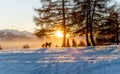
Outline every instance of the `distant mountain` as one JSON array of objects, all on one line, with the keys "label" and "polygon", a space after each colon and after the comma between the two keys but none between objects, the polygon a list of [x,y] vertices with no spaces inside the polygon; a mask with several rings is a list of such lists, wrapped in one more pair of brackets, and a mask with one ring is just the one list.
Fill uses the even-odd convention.
[{"label": "distant mountain", "polygon": [[31,39],[36,39],[36,36],[33,34],[29,32],[25,31],[21,31],[8,29],[4,29],[6,30],[0,30],[0,40],[18,40]]}]

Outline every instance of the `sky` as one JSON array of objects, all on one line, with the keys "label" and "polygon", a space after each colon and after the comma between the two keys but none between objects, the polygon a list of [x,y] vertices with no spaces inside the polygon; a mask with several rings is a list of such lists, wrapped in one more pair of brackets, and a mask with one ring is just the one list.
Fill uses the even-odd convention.
[{"label": "sky", "polygon": [[0,0],[0,30],[7,29],[12,29],[16,30],[23,31],[25,30],[30,32],[34,32],[35,27],[35,23],[33,22],[33,18],[35,14],[34,7],[36,8],[40,7],[40,1],[38,0]]},{"label": "sky", "polygon": [[[34,32],[35,28],[36,27],[34,21],[33,23],[33,18],[36,13],[35,12],[33,8],[33,7],[37,8],[40,7],[40,1],[38,0],[0,0],[0,30],[7,29],[12,29],[16,30],[23,31],[25,30],[30,32]],[[117,1],[120,2],[120,0]]]}]

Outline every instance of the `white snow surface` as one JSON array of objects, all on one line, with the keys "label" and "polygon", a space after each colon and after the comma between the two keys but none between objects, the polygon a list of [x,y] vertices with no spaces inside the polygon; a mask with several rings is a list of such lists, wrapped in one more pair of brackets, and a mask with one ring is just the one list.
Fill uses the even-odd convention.
[{"label": "white snow surface", "polygon": [[42,48],[35,50],[37,49],[33,49],[27,50],[29,49],[13,50],[1,50],[0,53],[0,74],[120,74],[120,46],[110,45],[112,46],[102,46],[90,47],[72,48],[74,47],[66,48]]}]

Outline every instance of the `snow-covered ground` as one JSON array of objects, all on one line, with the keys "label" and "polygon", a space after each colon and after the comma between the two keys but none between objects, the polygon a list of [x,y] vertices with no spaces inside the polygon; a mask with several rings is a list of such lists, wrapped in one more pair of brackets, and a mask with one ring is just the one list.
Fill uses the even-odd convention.
[{"label": "snow-covered ground", "polygon": [[117,46],[113,45],[111,46],[104,46],[90,47],[72,48],[52,48],[46,49],[48,48],[43,48],[35,50],[36,49],[26,50],[28,49],[20,50],[1,50],[0,53],[0,74],[120,74],[120,46]]}]

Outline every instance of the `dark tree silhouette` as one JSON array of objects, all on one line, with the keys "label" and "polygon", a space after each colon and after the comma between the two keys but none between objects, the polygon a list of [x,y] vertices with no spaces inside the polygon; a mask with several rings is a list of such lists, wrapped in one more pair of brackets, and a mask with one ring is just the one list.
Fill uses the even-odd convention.
[{"label": "dark tree silhouette", "polygon": [[[101,19],[102,21],[102,16],[106,16],[102,13],[106,12],[106,7],[107,9],[106,5],[108,2],[108,0],[76,0],[78,1],[74,1],[76,2],[76,6],[80,6],[75,9],[78,10],[80,12],[79,15],[83,15],[82,14],[86,16],[83,18],[87,18],[85,19],[86,21],[87,22],[82,25],[86,24],[86,26],[83,26],[86,28],[78,28],[77,33],[82,31],[81,30],[81,29],[85,31],[84,32],[86,33],[86,42],[88,47],[90,44],[89,39],[88,35],[89,36],[88,34],[90,34],[90,37],[91,43],[94,47],[95,46],[94,35],[93,34],[96,30],[96,26],[98,25],[99,26]],[[97,29],[99,28],[98,26]]]},{"label": "dark tree silhouette", "polygon": [[[44,31],[43,35],[47,35],[45,31],[48,30],[51,32],[55,31],[59,29],[63,31],[64,36],[63,37],[63,41],[62,46],[65,47],[66,43],[66,33],[71,29],[69,25],[72,24],[72,20],[71,22],[72,16],[71,16],[72,14],[73,0],[69,1],[71,0],[41,0],[42,6],[42,8],[35,9],[36,12],[37,10],[38,16],[35,17],[34,20],[36,23],[36,25],[41,27],[41,26],[43,27],[39,29],[39,32],[37,29],[36,34],[37,35],[42,36],[42,34],[41,32],[44,30]],[[41,34],[37,34],[40,33],[41,33]]]},{"label": "dark tree silhouette", "polygon": [[2,50],[1,44],[0,46],[0,50]]},{"label": "dark tree silhouette", "polygon": [[102,27],[100,30],[100,34],[112,35],[111,34],[115,36],[113,37],[115,37],[113,42],[115,42],[115,40],[118,45],[119,41],[119,31],[120,27],[119,26],[119,22],[120,18],[117,17],[119,17],[120,9],[118,9],[116,5],[112,5],[114,6],[109,7],[108,13],[109,11],[108,16],[106,16],[105,24],[104,24],[100,27]]},{"label": "dark tree silhouette", "polygon": [[67,39],[67,45],[65,46],[70,47],[69,39]]},{"label": "dark tree silhouette", "polygon": [[72,45],[73,47],[77,46],[77,41],[76,43],[75,39],[72,40]]},{"label": "dark tree silhouette", "polygon": [[[62,45],[64,48],[67,44],[66,35],[68,32],[71,32],[71,34],[75,35],[79,34],[80,35],[86,34],[86,42],[87,46],[91,46],[90,45],[94,46],[96,45],[94,39],[94,34],[105,32],[108,32],[104,29],[106,28],[110,29],[111,28],[111,32],[115,32],[114,33],[116,37],[116,41],[118,45],[119,39],[118,40],[119,25],[119,21],[118,23],[119,18],[118,11],[117,13],[115,12],[114,14],[114,20],[112,19],[111,18],[112,15],[108,13],[109,8],[108,6],[108,2],[112,1],[110,0],[40,0],[42,5],[42,7],[34,10],[39,14],[34,18],[34,20],[37,26],[39,26],[39,29],[36,30],[35,33],[38,37],[50,35],[54,33],[55,31],[59,29],[59,30],[63,31],[64,36],[63,37],[63,41]],[[117,25],[107,26],[110,24],[115,24]],[[113,29],[112,27],[115,27],[114,31],[112,31]],[[109,17],[106,15],[110,15]],[[110,30],[107,31],[109,32]]]}]

